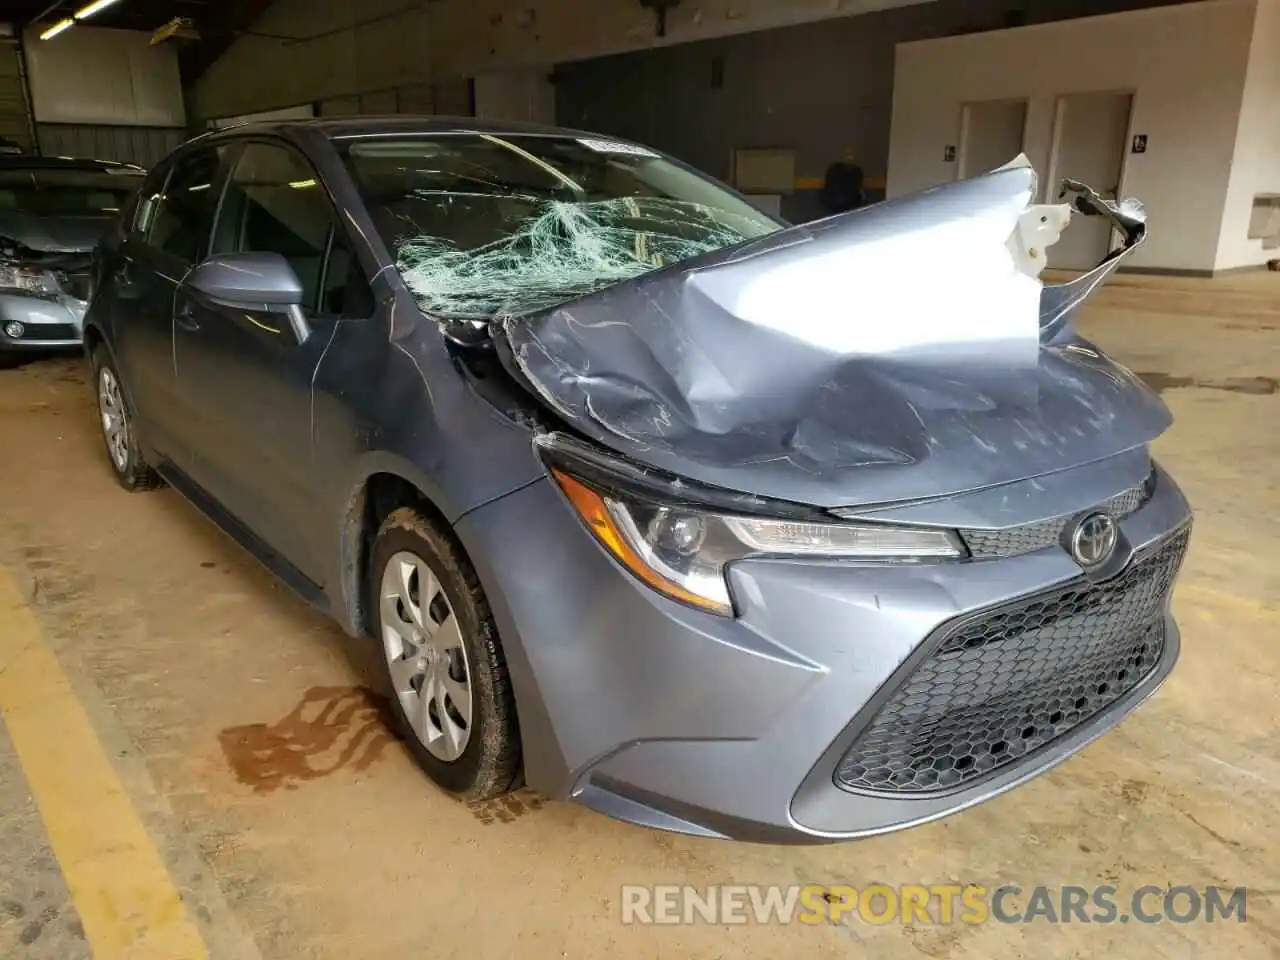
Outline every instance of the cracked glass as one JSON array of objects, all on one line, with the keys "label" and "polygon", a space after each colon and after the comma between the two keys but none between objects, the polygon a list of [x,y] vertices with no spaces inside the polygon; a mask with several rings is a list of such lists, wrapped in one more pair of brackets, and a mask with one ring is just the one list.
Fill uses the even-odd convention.
[{"label": "cracked glass", "polygon": [[346,159],[373,219],[421,309],[434,316],[475,319],[518,316],[545,309],[618,283],[779,231],[785,227],[737,195],[680,164],[644,147],[600,138],[462,133],[445,135],[371,139],[350,144]]}]

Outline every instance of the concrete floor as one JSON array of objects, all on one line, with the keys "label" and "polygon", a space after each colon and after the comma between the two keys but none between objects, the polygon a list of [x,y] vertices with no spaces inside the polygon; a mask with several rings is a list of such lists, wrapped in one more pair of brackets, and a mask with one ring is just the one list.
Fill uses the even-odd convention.
[{"label": "concrete floor", "polygon": [[[1050,774],[975,810],[904,833],[848,845],[791,849],[709,842],[640,830],[572,806],[525,796],[481,810],[457,805],[431,789],[381,723],[368,648],[352,642],[275,582],[171,491],[128,497],[109,477],[81,364],[74,360],[41,361],[0,376],[0,563],[18,583],[172,874],[214,957],[250,958],[487,957],[753,957],[1014,958],[1280,956],[1280,562],[1280,428],[1280,273],[1215,281],[1118,279],[1083,322],[1086,333],[1161,389],[1178,420],[1156,453],[1177,476],[1199,514],[1193,546],[1174,602],[1185,633],[1182,662],[1160,694],[1122,726]],[[622,926],[617,902],[622,884],[812,883],[1116,884],[1123,892],[1145,884],[1249,886],[1247,923],[1120,925],[964,925]],[[65,960],[87,954],[72,904],[42,834],[19,766],[0,737],[0,955]]]}]

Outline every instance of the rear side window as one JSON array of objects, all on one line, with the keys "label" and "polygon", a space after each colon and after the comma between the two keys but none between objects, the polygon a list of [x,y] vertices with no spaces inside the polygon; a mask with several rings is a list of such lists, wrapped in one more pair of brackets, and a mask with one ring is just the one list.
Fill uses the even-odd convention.
[{"label": "rear side window", "polygon": [[251,252],[276,252],[287,258],[303,285],[305,307],[313,314],[324,316],[367,317],[373,310],[371,290],[311,166],[294,150],[269,143],[249,142],[244,148],[229,179],[213,240],[212,253]]},{"label": "rear side window", "polygon": [[195,264],[204,259],[217,203],[216,189],[220,150],[209,148],[191,154],[178,161],[160,197],[148,214],[151,220],[148,241],[150,245],[175,257],[187,264]]}]

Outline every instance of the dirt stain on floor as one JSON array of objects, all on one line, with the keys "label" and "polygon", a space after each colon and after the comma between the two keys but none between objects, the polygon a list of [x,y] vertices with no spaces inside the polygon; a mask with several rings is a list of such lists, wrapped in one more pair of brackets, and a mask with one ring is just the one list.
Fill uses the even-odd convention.
[{"label": "dirt stain on floor", "polygon": [[393,739],[386,713],[386,700],[363,686],[313,687],[287,716],[275,723],[259,723],[227,728],[219,734],[220,745],[237,779],[262,794],[281,789],[294,789],[307,782],[332,775],[341,770],[364,771],[381,757]]},{"label": "dirt stain on floor", "polygon": [[485,825],[513,823],[516,819],[541,809],[546,801],[544,797],[527,788],[491,800],[477,802],[468,805],[474,816]]},{"label": "dirt stain on floor", "polygon": [[1256,395],[1269,395],[1277,393],[1280,381],[1272,377],[1231,377],[1218,380],[1200,380],[1185,376],[1175,376],[1160,372],[1141,372],[1136,374],[1150,387],[1158,393],[1162,393],[1169,389],[1190,387]]}]

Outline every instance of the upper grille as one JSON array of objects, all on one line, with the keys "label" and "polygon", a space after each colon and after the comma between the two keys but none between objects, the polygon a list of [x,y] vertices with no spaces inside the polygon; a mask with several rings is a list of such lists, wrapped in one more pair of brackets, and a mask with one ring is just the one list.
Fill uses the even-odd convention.
[{"label": "upper grille", "polygon": [[950,790],[984,778],[1057,739],[1133,690],[1153,670],[1164,649],[1164,609],[1188,544],[1190,528],[1185,527],[1133,561],[1122,574],[1102,584],[1079,579],[1051,593],[1030,597],[958,622],[888,698],[843,757],[834,776],[839,785],[855,790],[920,795]]},{"label": "upper grille", "polygon": [[[1021,555],[1058,544],[1070,517],[1058,517],[1001,530],[961,529],[960,534],[973,558],[988,559]],[[1154,471],[1146,482],[1123,491],[1098,505],[1096,509],[1120,520],[1134,513],[1149,500],[1154,489],[1155,477]]]}]

